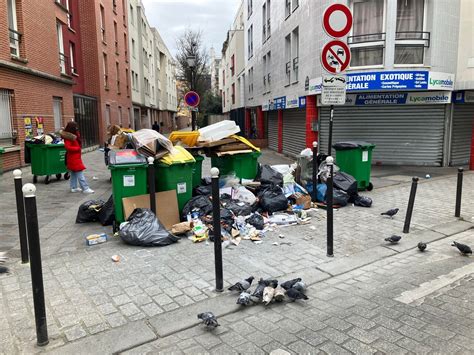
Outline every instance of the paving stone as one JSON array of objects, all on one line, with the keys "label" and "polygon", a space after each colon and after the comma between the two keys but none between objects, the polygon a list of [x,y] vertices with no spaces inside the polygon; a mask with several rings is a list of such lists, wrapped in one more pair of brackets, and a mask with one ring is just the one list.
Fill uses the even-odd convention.
[{"label": "paving stone", "polygon": [[127,304],[120,306],[119,308],[122,314],[128,317],[129,317],[140,312],[140,310],[135,304],[131,303],[127,303]]},{"label": "paving stone", "polygon": [[302,331],[295,334],[296,336],[305,342],[313,346],[314,347],[316,347],[321,344],[328,340],[328,339],[319,333],[311,330],[310,329],[306,329]]},{"label": "paving stone", "polygon": [[351,329],[350,329],[347,334],[353,338],[354,338],[364,343],[369,344],[373,342],[380,337],[379,336],[376,332],[369,332],[361,328],[355,327]]},{"label": "paving stone", "polygon": [[85,337],[87,334],[85,330],[79,325],[77,325],[64,331],[64,333],[68,341],[72,341]]},{"label": "paving stone", "polygon": [[294,342],[298,340],[298,338],[293,334],[291,334],[282,329],[278,329],[267,334],[271,337],[282,344],[287,346],[289,344]]},{"label": "paving stone", "polygon": [[112,313],[114,314],[106,315],[105,318],[111,327],[113,328],[121,326],[127,323],[126,319],[119,313]]},{"label": "paving stone", "polygon": [[173,303],[173,299],[168,296],[169,295],[163,294],[161,294],[154,297],[153,298],[156,303],[161,306],[162,306]]},{"label": "paving stone", "polygon": [[402,348],[391,342],[384,340],[380,339],[371,344],[371,348],[372,347],[384,353],[389,354],[398,355],[407,354],[408,352],[407,350]]},{"label": "paving stone", "polygon": [[94,334],[99,333],[106,330],[110,329],[110,327],[106,322],[102,322],[104,323],[97,324],[87,328],[90,334]]},{"label": "paving stone", "polygon": [[326,343],[319,347],[319,349],[323,351],[327,354],[348,355],[352,353],[344,349],[338,345],[332,342],[326,342]]},{"label": "paving stone", "polygon": [[260,347],[262,347],[265,345],[274,341],[274,339],[270,337],[270,336],[259,331],[255,331],[245,336],[249,341],[256,345]]},{"label": "paving stone", "polygon": [[289,349],[297,354],[316,354],[317,352],[315,348],[311,345],[303,341],[299,340],[288,345]]},{"label": "paving stone", "polygon": [[417,354],[426,354],[428,353],[433,350],[431,348],[420,343],[412,339],[404,337],[397,342],[397,345]]},{"label": "paving stone", "polygon": [[105,303],[107,304],[103,304],[97,307],[100,312],[104,315],[107,315],[112,313],[117,312],[118,309],[112,304],[110,303]]},{"label": "paving stone", "polygon": [[353,339],[350,340],[343,344],[343,347],[355,354],[371,354],[376,353],[376,350],[369,346],[357,340]]}]

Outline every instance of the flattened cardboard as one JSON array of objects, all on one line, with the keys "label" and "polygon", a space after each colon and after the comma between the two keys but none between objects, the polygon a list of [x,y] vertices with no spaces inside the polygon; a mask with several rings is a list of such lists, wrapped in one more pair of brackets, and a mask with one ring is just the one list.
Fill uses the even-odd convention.
[{"label": "flattened cardboard", "polygon": [[[169,191],[157,192],[155,196],[156,202],[156,210],[157,216],[160,221],[168,230],[172,228],[172,226],[180,222],[178,205],[176,192],[174,189]],[[123,206],[125,219],[127,219],[136,208],[150,208],[150,199],[148,193],[147,195],[143,195],[132,197],[123,198]]]}]

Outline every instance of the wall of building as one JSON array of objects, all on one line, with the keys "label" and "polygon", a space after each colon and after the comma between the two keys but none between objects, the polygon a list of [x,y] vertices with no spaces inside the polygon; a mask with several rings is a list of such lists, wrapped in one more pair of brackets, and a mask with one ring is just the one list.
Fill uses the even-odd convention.
[{"label": "wall of building", "polygon": [[474,12],[474,2],[470,0],[461,0],[461,9],[460,11],[461,15],[459,23],[459,36],[458,47],[463,49],[458,52],[456,80],[456,89],[460,90],[467,89],[474,89],[474,18],[472,15]]}]

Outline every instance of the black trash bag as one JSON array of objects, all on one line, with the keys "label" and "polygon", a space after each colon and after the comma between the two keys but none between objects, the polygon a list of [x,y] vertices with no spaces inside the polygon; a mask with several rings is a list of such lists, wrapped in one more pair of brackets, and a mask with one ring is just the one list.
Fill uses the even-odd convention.
[{"label": "black trash bag", "polygon": [[112,225],[115,219],[115,214],[113,196],[112,194],[109,199],[107,201],[102,207],[99,213],[98,218],[100,222],[103,226],[108,226]]},{"label": "black trash bag", "polygon": [[346,173],[342,172],[337,172],[339,173],[334,174],[333,183],[335,188],[336,188],[345,192],[350,196],[348,197],[355,197],[358,193],[357,182],[354,177]]},{"label": "black trash bag", "polygon": [[76,223],[82,223],[95,222],[99,220],[99,213],[102,207],[106,203],[102,200],[89,200],[80,205],[78,211],[76,218]]},{"label": "black trash bag", "polygon": [[333,191],[333,205],[338,205],[342,207],[346,206],[348,204],[349,200],[349,195],[345,192],[341,190],[335,189]]},{"label": "black trash bag", "polygon": [[258,230],[263,230],[264,228],[264,221],[263,217],[259,214],[257,213],[255,213],[245,220],[245,222],[251,225],[257,229]]},{"label": "black trash bag", "polygon": [[288,201],[281,188],[278,186],[273,185],[268,187],[260,193],[259,197],[261,209],[264,211],[272,213],[274,212],[286,210],[288,207]]},{"label": "black trash bag", "polygon": [[200,216],[204,216],[210,214],[213,208],[212,206],[212,202],[209,198],[209,196],[196,196],[187,202],[183,209],[182,214],[182,219],[184,222],[187,218],[188,213],[194,212],[198,212]]},{"label": "black trash bag", "polygon": [[354,198],[354,203],[356,206],[365,207],[371,207],[372,203],[373,202],[371,198],[364,196],[359,196],[359,195]]},{"label": "black trash bag", "polygon": [[221,223],[223,223],[226,225],[231,226],[234,224],[234,220],[235,216],[233,213],[233,212],[226,208],[221,208],[220,211]]},{"label": "black trash bag", "polygon": [[247,203],[237,200],[233,200],[223,199],[225,200],[221,200],[221,202],[222,206],[231,211],[237,216],[246,216],[251,214],[253,209],[251,205]]},{"label": "black trash bag", "polygon": [[268,165],[262,165],[259,170],[259,172],[258,176],[256,180],[261,182],[262,185],[274,185],[283,186],[283,175],[272,168]]},{"label": "black trash bag", "polygon": [[169,233],[156,217],[150,209],[136,208],[132,213],[127,220],[128,223],[119,231],[120,238],[126,243],[131,245],[148,247],[146,246],[166,246],[177,242],[179,238]]},{"label": "black trash bag", "polygon": [[193,191],[193,196],[210,196],[212,193],[212,186],[208,185],[207,186],[201,185],[203,186],[197,186]]}]

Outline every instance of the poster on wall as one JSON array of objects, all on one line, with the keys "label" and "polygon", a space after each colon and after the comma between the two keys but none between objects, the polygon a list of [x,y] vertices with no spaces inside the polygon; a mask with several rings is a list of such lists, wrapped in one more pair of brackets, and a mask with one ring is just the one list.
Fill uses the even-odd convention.
[{"label": "poster on wall", "polygon": [[36,124],[37,130],[37,135],[43,135],[44,133],[44,118],[42,117],[35,117]]},{"label": "poster on wall", "polygon": [[33,130],[32,121],[31,117],[24,117],[25,136],[26,139],[32,139],[33,137]]}]

